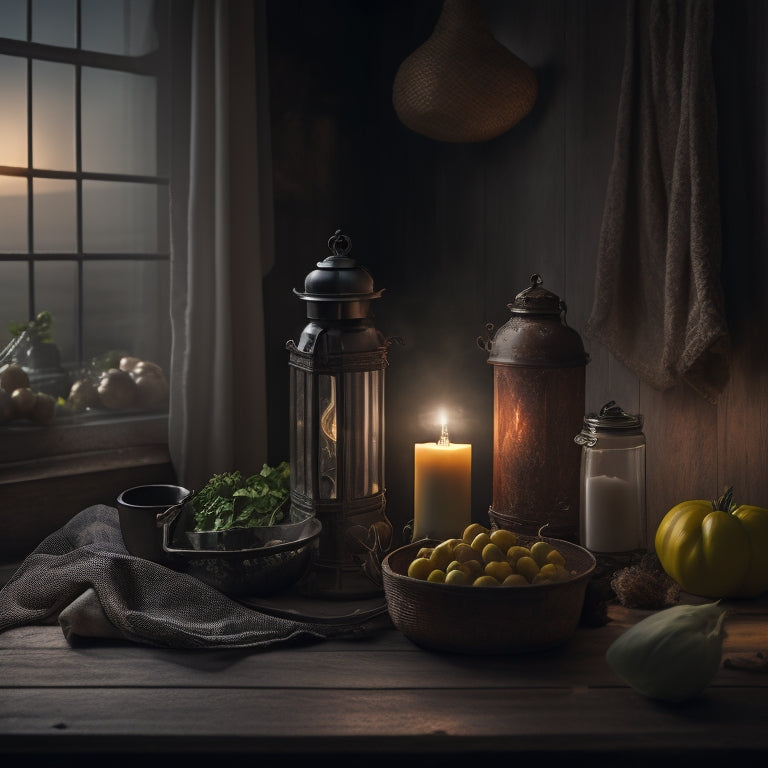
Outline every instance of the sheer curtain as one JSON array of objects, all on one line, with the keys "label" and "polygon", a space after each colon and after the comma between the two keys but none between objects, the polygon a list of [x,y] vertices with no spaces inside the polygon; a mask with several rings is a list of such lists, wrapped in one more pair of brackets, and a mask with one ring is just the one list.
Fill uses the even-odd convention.
[{"label": "sheer curtain", "polygon": [[198,490],[213,473],[238,469],[247,475],[259,471],[267,456],[262,278],[273,260],[271,176],[264,2],[255,0],[173,0],[172,104],[174,141],[171,165],[171,309],[172,344],[169,448],[180,485]]}]

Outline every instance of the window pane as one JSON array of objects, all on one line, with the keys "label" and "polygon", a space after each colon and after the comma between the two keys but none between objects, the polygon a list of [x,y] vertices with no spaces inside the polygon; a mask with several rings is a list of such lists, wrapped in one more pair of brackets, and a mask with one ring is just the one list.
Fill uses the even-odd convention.
[{"label": "window pane", "polygon": [[75,30],[75,0],[32,0],[32,42],[75,48],[76,43]]},{"label": "window pane", "polygon": [[156,159],[156,85],[155,78],[92,68],[82,68],[82,145],[83,167],[84,171],[146,175],[155,175],[157,166]]},{"label": "window pane", "polygon": [[154,0],[81,0],[81,23],[82,49],[122,55],[140,56],[157,49],[157,40],[153,23]]},{"label": "window pane", "polygon": [[33,107],[32,111],[33,127],[33,167],[38,168],[62,170],[75,170],[74,114],[74,67],[70,65],[38,61],[33,61]]},{"label": "window pane", "polygon": [[0,0],[0,19],[2,22],[0,36],[15,39],[26,40],[26,4],[25,0]]},{"label": "window pane", "polygon": [[22,177],[0,176],[0,253],[28,253],[28,232],[27,179]]},{"label": "window pane", "polygon": [[0,262],[0,349],[4,348],[12,339],[8,330],[10,323],[26,322],[29,318],[28,290],[29,292],[28,267],[27,262]]},{"label": "window pane", "polygon": [[51,179],[33,179],[33,217],[34,221],[33,242],[34,251],[39,253],[46,252],[77,252],[76,211],[75,181]]},{"label": "window pane", "polygon": [[169,298],[169,264],[165,261],[94,261],[83,264],[84,357],[87,361],[110,350],[121,350],[153,362],[168,370],[170,343]]},{"label": "window pane", "polygon": [[167,250],[167,245],[158,242],[157,212],[158,194],[167,197],[167,191],[148,184],[90,181],[83,181],[83,229],[84,251],[91,253],[123,253],[130,252],[143,253]]},{"label": "window pane", "polygon": [[0,55],[0,93],[2,93],[3,106],[0,110],[0,165],[27,167],[28,162],[27,155],[27,123],[25,117],[27,110],[26,79],[26,61],[20,57]]},{"label": "window pane", "polygon": [[53,317],[52,336],[59,349],[62,365],[73,365],[76,361],[76,330],[78,301],[77,286],[77,264],[73,261],[42,261],[35,264],[35,314],[45,310],[50,312]]}]

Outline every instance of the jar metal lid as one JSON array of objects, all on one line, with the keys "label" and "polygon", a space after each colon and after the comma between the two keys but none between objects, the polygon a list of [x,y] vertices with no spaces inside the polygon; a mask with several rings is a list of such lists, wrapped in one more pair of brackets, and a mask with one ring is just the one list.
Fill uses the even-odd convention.
[{"label": "jar metal lid", "polygon": [[610,401],[601,408],[599,413],[590,413],[585,416],[581,432],[574,437],[574,442],[580,445],[594,446],[597,441],[597,434],[602,433],[610,433],[626,435],[637,435],[642,434],[643,416],[639,414],[630,414],[626,412],[614,401]]},{"label": "jar metal lid", "polygon": [[590,432],[602,430],[640,430],[643,425],[643,416],[639,414],[631,414],[626,412],[614,401],[610,401],[600,408],[599,413],[591,413],[586,415],[584,419],[584,430]]}]

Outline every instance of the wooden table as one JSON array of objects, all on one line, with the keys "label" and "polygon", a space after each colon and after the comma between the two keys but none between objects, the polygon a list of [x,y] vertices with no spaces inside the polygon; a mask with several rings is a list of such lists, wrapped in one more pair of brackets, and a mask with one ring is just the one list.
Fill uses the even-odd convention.
[{"label": "wooden table", "polygon": [[29,755],[56,755],[55,764],[114,766],[121,756],[134,764],[148,753],[167,753],[185,764],[214,765],[228,755],[230,764],[260,766],[323,760],[325,765],[497,766],[531,768],[541,765],[696,765],[680,757],[739,767],[763,762],[768,753],[768,672],[728,666],[735,659],[760,660],[756,652],[768,652],[768,600],[729,603],[723,665],[711,686],[696,700],[680,707],[654,702],[627,688],[609,669],[603,655],[613,639],[648,612],[609,606],[608,624],[597,628],[580,627],[571,642],[555,651],[515,657],[465,657],[420,650],[393,628],[362,640],[335,641],[266,651],[177,651],[148,648],[120,642],[100,642],[84,647],[68,647],[58,626],[21,627],[0,636],[0,764],[29,765]]}]

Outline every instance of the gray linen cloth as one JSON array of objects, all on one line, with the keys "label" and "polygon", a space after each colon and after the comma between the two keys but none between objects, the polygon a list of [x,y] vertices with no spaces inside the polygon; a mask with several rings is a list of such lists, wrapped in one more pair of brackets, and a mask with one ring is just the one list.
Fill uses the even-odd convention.
[{"label": "gray linen cloth", "polygon": [[391,624],[385,611],[377,616],[334,622],[296,620],[254,609],[225,595],[192,576],[129,554],[124,546],[116,508],[96,504],[81,511],[62,527],[45,538],[24,560],[9,581],[0,591],[0,632],[24,625],[59,623],[68,642],[73,645],[97,638],[121,639],[151,646],[184,649],[209,648],[270,648],[296,642],[317,642],[332,638],[350,638],[365,637]]},{"label": "gray linen cloth", "polygon": [[607,189],[598,254],[593,308],[585,330],[587,336],[600,342],[643,381],[661,392],[684,381],[713,404],[728,382],[731,347],[720,280],[721,238],[717,159],[717,117],[711,46],[714,14],[712,0],[634,0],[627,5],[626,48],[619,103],[613,161]]}]

